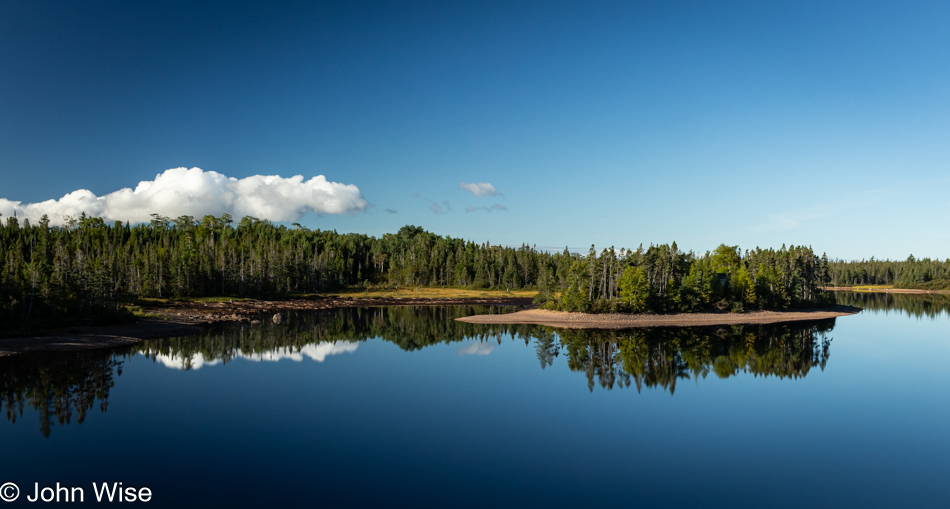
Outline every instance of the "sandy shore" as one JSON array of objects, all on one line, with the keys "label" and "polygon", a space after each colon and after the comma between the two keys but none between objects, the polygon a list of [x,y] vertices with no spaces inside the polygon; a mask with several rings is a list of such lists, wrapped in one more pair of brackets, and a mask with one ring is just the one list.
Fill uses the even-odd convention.
[{"label": "sandy shore", "polygon": [[840,305],[830,308],[811,310],[779,311],[754,311],[742,313],[690,313],[668,314],[593,314],[530,309],[502,315],[481,315],[459,318],[457,320],[469,323],[488,324],[534,324],[562,328],[623,329],[628,328],[727,325],[750,324],[769,324],[798,321],[819,320],[857,314],[861,308]]}]

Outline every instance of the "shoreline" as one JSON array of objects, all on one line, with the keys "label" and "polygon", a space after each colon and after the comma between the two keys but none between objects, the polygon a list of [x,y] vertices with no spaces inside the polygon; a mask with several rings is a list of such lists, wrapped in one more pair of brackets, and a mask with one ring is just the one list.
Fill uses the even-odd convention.
[{"label": "shoreline", "polygon": [[[197,334],[214,324],[228,322],[254,322],[271,318],[274,314],[284,311],[390,306],[490,305],[531,306],[531,299],[523,297],[413,298],[344,298],[265,300],[229,302],[169,302],[142,307],[146,316],[134,323],[100,326],[84,326],[50,331],[37,336],[0,338],[0,358],[35,352],[58,352],[114,348],[132,345],[148,340]],[[480,315],[458,318],[461,322],[483,324],[534,324],[563,328],[621,329],[647,327],[764,324],[825,319],[855,314],[861,309],[848,306],[837,306],[828,309],[785,311],[755,311],[743,313],[685,313],[668,315],[586,314],[530,309],[499,315]]]},{"label": "shoreline", "polygon": [[47,335],[39,336],[0,338],[0,359],[26,353],[59,352],[113,348],[133,345],[146,340],[197,334],[204,330],[200,325],[183,320],[169,320],[151,317],[141,318],[137,323],[96,326],[84,326],[48,331]]},{"label": "shoreline", "polygon": [[688,313],[666,314],[596,314],[530,309],[502,315],[478,315],[455,319],[462,322],[480,324],[529,324],[572,329],[618,329],[660,327],[677,327],[756,324],[772,324],[802,321],[812,321],[851,315],[858,313],[862,309],[851,306],[837,305],[829,308],[786,311],[754,311],[739,313]]},{"label": "shoreline", "polygon": [[228,322],[253,322],[270,318],[281,311],[333,309],[351,307],[469,305],[497,305],[522,306],[531,304],[532,299],[523,297],[469,297],[453,298],[401,297],[375,298],[344,297],[339,298],[237,301],[233,302],[169,302],[142,307],[143,312],[147,315],[134,323],[98,326],[80,326],[48,331],[44,335],[0,338],[0,359],[25,353],[46,352],[58,352],[113,348],[137,344],[147,340],[198,334],[213,324]]},{"label": "shoreline", "polygon": [[885,293],[908,294],[950,294],[950,290],[936,290],[914,289],[890,288],[873,288],[865,289],[861,286],[857,287],[852,286],[850,287],[826,287],[821,289],[827,291],[836,291],[862,293]]}]

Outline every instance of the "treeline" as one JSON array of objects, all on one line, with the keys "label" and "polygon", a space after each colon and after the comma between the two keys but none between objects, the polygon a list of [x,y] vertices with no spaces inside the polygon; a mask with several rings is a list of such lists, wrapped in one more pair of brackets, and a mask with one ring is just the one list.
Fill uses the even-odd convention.
[{"label": "treeline", "polygon": [[950,258],[943,261],[926,258],[917,259],[912,255],[903,261],[878,260],[873,257],[869,260],[853,261],[846,261],[834,260],[829,263],[829,272],[831,284],[835,286],[876,285],[892,285],[898,288],[905,288],[935,290],[950,290]]},{"label": "treeline", "polygon": [[122,310],[116,303],[132,297],[176,298],[209,296],[276,297],[317,293],[348,286],[436,286],[539,290],[540,299],[557,309],[588,311],[651,311],[656,312],[777,308],[819,305],[829,300],[818,288],[829,281],[826,261],[805,247],[744,251],[726,245],[701,255],[680,251],[675,243],[631,250],[610,248],[597,253],[592,247],[587,257],[571,252],[549,253],[525,245],[515,248],[436,235],[411,225],[379,238],[279,225],[246,216],[235,224],[230,216],[196,218],[185,216],[173,219],[155,215],[149,224],[105,223],[101,218],[83,217],[68,220],[65,226],[51,226],[46,216],[35,225],[9,216],[0,227],[0,330],[23,330],[37,324],[52,326],[112,319]]},{"label": "treeline", "polygon": [[651,246],[647,249],[625,250],[606,249],[598,256],[592,247],[587,257],[571,256],[566,251],[556,262],[554,280],[544,267],[538,282],[542,295],[552,295],[554,287],[561,292],[560,297],[550,302],[549,307],[569,311],[602,312],[692,312],[710,310],[778,309],[826,305],[834,302],[834,297],[819,288],[828,281],[827,256],[816,256],[810,247],[799,246],[783,247],[779,250],[757,248],[743,252],[736,246],[721,245],[714,251],[701,255],[680,251],[675,244]]}]

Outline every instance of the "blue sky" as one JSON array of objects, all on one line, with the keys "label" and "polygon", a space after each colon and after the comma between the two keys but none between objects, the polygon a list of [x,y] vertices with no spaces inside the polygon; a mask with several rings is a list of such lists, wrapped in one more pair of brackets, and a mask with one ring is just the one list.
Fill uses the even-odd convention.
[{"label": "blue sky", "polygon": [[[239,179],[257,175],[316,177],[356,186],[367,204],[346,214],[307,213],[298,221],[308,227],[382,235],[407,224],[480,242],[580,248],[677,242],[680,247],[703,252],[725,242],[745,248],[805,244],[837,258],[950,258],[950,30],[950,4],[939,2],[341,2],[10,2],[0,6],[0,198],[32,204],[86,188],[99,197],[152,179],[169,168],[199,168]],[[460,183],[491,183],[497,194],[478,196],[460,187]]]}]

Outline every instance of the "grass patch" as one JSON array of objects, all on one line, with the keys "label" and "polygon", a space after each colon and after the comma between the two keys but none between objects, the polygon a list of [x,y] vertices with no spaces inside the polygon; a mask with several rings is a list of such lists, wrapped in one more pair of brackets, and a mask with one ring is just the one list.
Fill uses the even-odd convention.
[{"label": "grass patch", "polygon": [[239,302],[261,300],[255,298],[224,296],[210,296],[208,297],[191,297],[169,298],[143,297],[136,297],[132,299],[127,303],[127,307],[131,306],[163,305],[173,302],[198,303],[216,303]]},{"label": "grass patch", "polygon": [[[535,290],[497,290],[439,287],[414,287],[393,289],[389,288],[373,288],[353,287],[317,294],[298,294],[286,296],[285,298],[319,299],[330,298],[391,299],[451,299],[474,298],[503,298],[508,297],[533,298],[539,293]],[[148,316],[142,313],[142,308],[152,305],[159,306],[173,302],[212,303],[251,302],[266,299],[219,296],[211,297],[171,298],[139,297],[124,303],[124,307],[138,316]]]},{"label": "grass patch", "polygon": [[136,304],[120,304],[120,306],[133,315],[139,318],[148,316],[148,314],[144,312],[141,306]]},{"label": "grass patch", "polygon": [[178,299],[175,300],[186,302],[218,303],[255,301],[259,299],[243,297],[212,296],[214,297],[202,297]]},{"label": "grass patch", "polygon": [[507,292],[503,290],[479,290],[463,288],[423,287],[413,287],[409,288],[389,289],[375,289],[353,288],[324,293],[320,295],[327,297],[346,298],[414,298],[441,299],[466,298],[493,298],[514,297],[533,298],[538,292],[534,290],[513,290]]},{"label": "grass patch", "polygon": [[894,285],[857,285],[852,287],[854,291],[866,291],[870,292],[879,290],[890,289],[894,288]]}]

